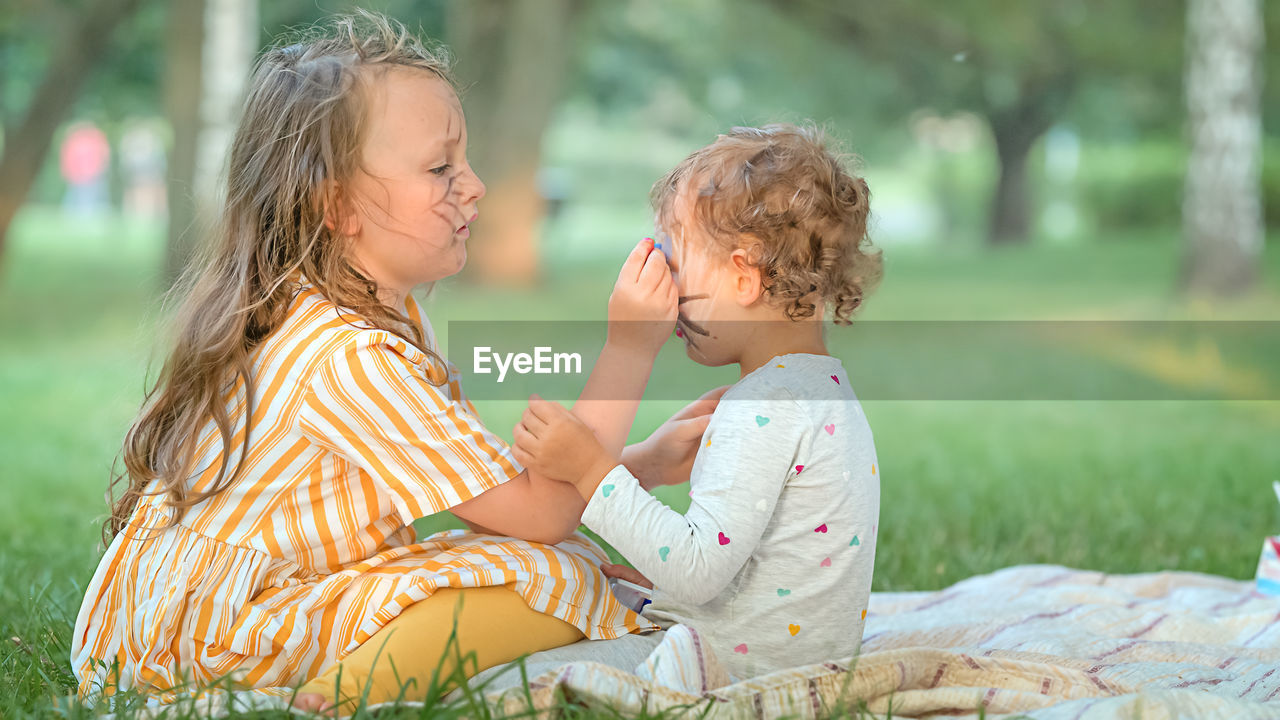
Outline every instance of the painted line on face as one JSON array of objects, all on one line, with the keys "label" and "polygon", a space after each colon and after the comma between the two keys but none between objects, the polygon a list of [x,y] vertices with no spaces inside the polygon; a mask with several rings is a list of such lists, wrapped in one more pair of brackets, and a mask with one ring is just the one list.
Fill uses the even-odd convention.
[{"label": "painted line on face", "polygon": [[[704,336],[710,336],[710,333],[706,329],[689,319],[682,310],[678,310],[677,326],[681,328],[687,328],[697,334]],[[707,299],[711,296],[704,293],[687,296],[680,296],[678,299],[678,305],[682,305],[687,302],[694,300]]]}]

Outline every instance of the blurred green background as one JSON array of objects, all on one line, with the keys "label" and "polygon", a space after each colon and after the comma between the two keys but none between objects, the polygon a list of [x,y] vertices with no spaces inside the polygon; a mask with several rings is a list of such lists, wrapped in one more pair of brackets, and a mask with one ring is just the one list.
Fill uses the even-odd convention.
[{"label": "blurred green background", "polygon": [[[471,266],[424,299],[432,321],[602,319],[612,279],[628,247],[652,231],[647,190],[672,165],[731,125],[810,120],[823,126],[867,179],[872,191],[872,239],[884,252],[886,275],[859,320],[1280,320],[1280,258],[1262,228],[1280,220],[1280,54],[1262,49],[1260,36],[1280,37],[1280,4],[1260,2],[1246,27],[1267,32],[1232,36],[1196,14],[1197,2],[787,2],[783,0],[570,0],[447,2],[366,2],[454,48],[475,165],[491,189],[473,234]],[[13,0],[0,9],[0,100],[4,134],[0,175],[0,474],[0,691],[15,712],[72,687],[65,652],[81,593],[97,562],[108,470],[165,348],[166,288],[197,245],[237,87],[234,72],[279,33],[352,6],[341,2],[222,0]],[[1268,485],[1280,475],[1280,403],[1226,393],[1227,401],[867,401],[884,479],[876,590],[927,590],[1014,563],[1055,563],[1114,572],[1183,569],[1249,579],[1264,535],[1280,533],[1280,511]],[[1255,91],[1241,103],[1198,104],[1187,86],[1213,41],[1239,50]],[[1137,343],[1131,351],[1098,360],[1171,388],[1203,381],[1205,354]],[[672,344],[656,382],[693,377],[709,386],[734,381],[733,370],[692,368]],[[1254,368],[1211,362],[1215,382],[1277,374],[1270,345],[1256,347]],[[504,438],[523,407],[518,402],[484,401],[479,413]],[[680,405],[656,400],[642,406],[634,434],[639,439]],[[1222,233],[1203,233],[1206,198]],[[457,523],[442,515],[418,523],[424,532]],[[663,499],[682,508],[687,488],[669,488]],[[831,329],[836,355],[856,336]]]}]

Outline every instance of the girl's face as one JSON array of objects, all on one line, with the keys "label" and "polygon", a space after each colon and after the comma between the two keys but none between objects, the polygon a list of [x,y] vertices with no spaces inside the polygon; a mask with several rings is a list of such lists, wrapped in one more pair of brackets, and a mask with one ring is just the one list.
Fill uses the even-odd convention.
[{"label": "girl's face", "polygon": [[456,274],[465,266],[468,225],[478,217],[477,204],[486,188],[467,163],[465,119],[458,99],[447,83],[425,71],[409,68],[392,68],[374,76],[369,88],[369,108],[360,165],[348,187],[352,210],[344,231],[351,238],[352,263],[400,302],[416,286]]}]

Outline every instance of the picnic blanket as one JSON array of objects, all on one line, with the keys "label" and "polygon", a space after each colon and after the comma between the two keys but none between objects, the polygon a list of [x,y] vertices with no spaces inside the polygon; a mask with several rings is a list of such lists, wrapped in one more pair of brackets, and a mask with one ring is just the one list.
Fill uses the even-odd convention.
[{"label": "picnic blanket", "polygon": [[582,702],[607,704],[625,715],[685,705],[712,718],[823,717],[843,710],[898,717],[974,717],[981,707],[987,718],[1019,716],[1049,720],[1083,718],[1280,718],[1280,598],[1256,593],[1253,583],[1183,572],[1116,576],[1055,566],[1020,566],[965,580],[940,592],[873,593],[861,657],[778,672],[710,692],[701,698],[653,686],[620,670],[590,663],[574,663],[530,681],[530,693],[512,690],[489,699],[512,713],[532,702],[537,709],[552,706],[557,691]]},{"label": "picnic blanket", "polygon": [[[1019,566],[971,578],[939,592],[873,593],[860,657],[780,671],[695,696],[656,686],[618,668],[576,661],[530,679],[529,686],[487,693],[484,698],[497,716],[553,708],[560,694],[589,705],[607,705],[625,717],[682,707],[707,718],[817,718],[838,714],[904,717],[1026,717],[1047,720],[1086,718],[1215,718],[1280,720],[1280,597],[1259,594],[1254,583],[1180,571],[1117,576],[1054,566]],[[232,706],[264,708],[261,696],[242,704],[232,697],[208,698],[207,714],[222,715]]]}]

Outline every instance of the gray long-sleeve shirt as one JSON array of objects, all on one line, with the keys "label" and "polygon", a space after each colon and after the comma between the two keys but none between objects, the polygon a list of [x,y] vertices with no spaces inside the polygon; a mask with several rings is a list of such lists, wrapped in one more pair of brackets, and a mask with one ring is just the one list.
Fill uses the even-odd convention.
[{"label": "gray long-sleeve shirt", "polygon": [[604,477],[584,512],[583,521],[627,558],[655,587],[652,603],[644,615],[659,624],[686,623],[701,632],[734,678],[743,679],[782,668],[856,655],[860,644],[872,576],[879,507],[879,476],[871,431],[839,360],[823,355],[791,354],[776,357],[738,382],[724,395],[709,424],[691,472],[691,506],[683,516],[648,494],[621,464]]}]

